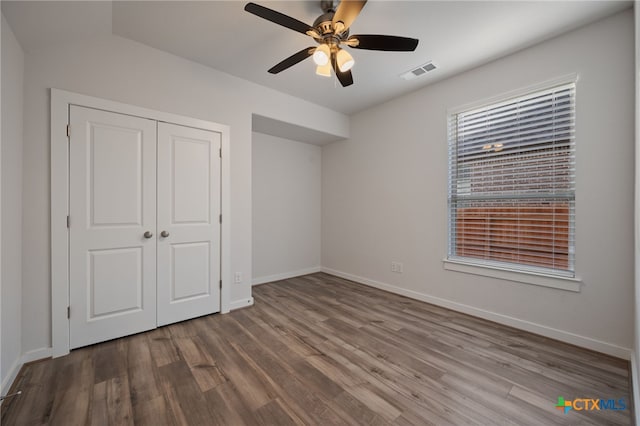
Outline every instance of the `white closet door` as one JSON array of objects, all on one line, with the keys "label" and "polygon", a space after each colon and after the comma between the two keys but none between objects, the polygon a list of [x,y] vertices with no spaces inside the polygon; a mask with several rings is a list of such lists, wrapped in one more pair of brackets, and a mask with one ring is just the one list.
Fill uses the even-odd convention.
[{"label": "white closet door", "polygon": [[164,123],[158,123],[158,217],[157,312],[158,326],[220,311],[220,225],[219,221],[220,207],[220,156],[221,137],[219,133]]},{"label": "white closet door", "polygon": [[154,328],[156,321],[156,121],[75,106],[70,106],[70,113],[70,231],[70,347],[74,348]]}]

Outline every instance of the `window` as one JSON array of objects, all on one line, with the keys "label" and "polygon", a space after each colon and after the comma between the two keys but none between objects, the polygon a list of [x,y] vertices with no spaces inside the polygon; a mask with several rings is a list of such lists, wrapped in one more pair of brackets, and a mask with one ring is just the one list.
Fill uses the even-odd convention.
[{"label": "window", "polygon": [[449,239],[448,260],[467,262],[481,266],[501,267],[518,271],[549,274],[574,278],[575,160],[574,125],[575,84],[568,84],[449,116]]}]

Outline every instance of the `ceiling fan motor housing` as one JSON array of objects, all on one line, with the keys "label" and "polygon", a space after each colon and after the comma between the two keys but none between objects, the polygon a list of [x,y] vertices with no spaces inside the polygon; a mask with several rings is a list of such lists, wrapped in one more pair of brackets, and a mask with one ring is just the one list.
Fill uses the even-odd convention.
[{"label": "ceiling fan motor housing", "polygon": [[313,24],[314,29],[322,36],[320,39],[315,39],[320,43],[326,43],[330,45],[336,45],[345,40],[349,35],[349,28],[340,33],[336,33],[332,21],[336,12],[330,11],[316,18]]},{"label": "ceiling fan motor housing", "polygon": [[332,20],[335,13],[332,11],[328,11],[330,12],[325,13],[320,16],[314,21],[313,26],[318,32],[319,34],[324,35],[333,33],[333,27]]}]

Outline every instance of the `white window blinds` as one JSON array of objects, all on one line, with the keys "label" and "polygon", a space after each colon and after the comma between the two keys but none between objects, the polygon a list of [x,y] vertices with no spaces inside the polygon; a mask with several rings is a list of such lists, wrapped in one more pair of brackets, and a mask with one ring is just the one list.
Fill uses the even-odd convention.
[{"label": "white window blinds", "polygon": [[476,109],[451,115],[449,121],[449,259],[533,272],[541,272],[574,277],[575,160],[574,126],[575,84],[568,84]]}]

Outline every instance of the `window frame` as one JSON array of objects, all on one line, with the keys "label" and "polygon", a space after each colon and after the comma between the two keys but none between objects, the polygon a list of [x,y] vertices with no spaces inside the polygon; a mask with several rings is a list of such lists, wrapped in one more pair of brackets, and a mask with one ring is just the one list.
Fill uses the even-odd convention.
[{"label": "window frame", "polygon": [[[580,291],[581,281],[577,274],[577,265],[575,261],[577,253],[575,218],[573,224],[573,252],[572,271],[553,270],[549,268],[531,266],[523,263],[521,268],[515,263],[478,259],[452,255],[452,235],[453,230],[450,205],[451,199],[450,162],[447,158],[447,172],[449,176],[447,180],[447,253],[443,261],[443,269],[471,274],[484,276],[522,283],[538,285],[572,291]],[[565,85],[574,84],[574,103],[578,87],[578,74],[574,73],[554,79],[545,81],[478,101],[447,109],[446,124],[448,129],[451,122],[459,114],[487,107],[494,108],[518,98],[524,97]],[[452,140],[447,130],[448,156],[450,151]],[[576,111],[574,106],[574,131],[577,136]],[[577,181],[574,185],[574,202],[573,207],[575,210],[577,186]],[[578,170],[575,161],[575,146],[574,149],[574,171]]]}]

